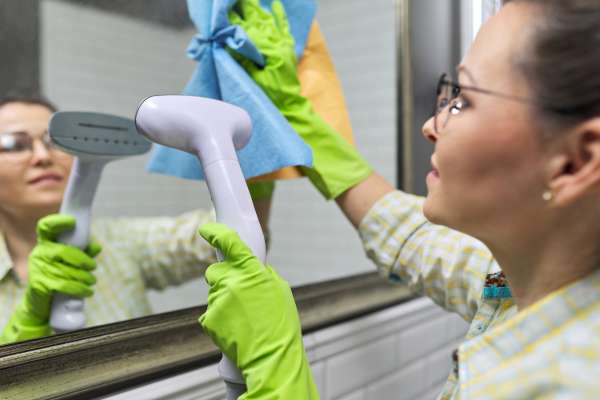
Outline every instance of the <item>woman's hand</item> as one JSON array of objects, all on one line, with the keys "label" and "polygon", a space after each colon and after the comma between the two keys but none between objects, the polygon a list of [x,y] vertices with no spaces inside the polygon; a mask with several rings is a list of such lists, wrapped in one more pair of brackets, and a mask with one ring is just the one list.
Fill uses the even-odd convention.
[{"label": "woman's hand", "polygon": [[301,88],[297,73],[294,45],[284,8],[279,0],[272,1],[273,14],[261,8],[259,0],[239,0],[229,14],[230,22],[243,28],[257,48],[265,56],[266,64],[261,68],[252,62],[234,53],[235,58],[264,91],[300,136],[313,149],[313,167],[302,169],[315,187],[328,199],[336,198],[350,188],[363,181],[372,174],[372,169],[351,144],[323,120],[314,110],[309,100],[301,96]]},{"label": "woman's hand", "polygon": [[59,235],[74,228],[76,221],[72,216],[56,214],[45,217],[38,222],[37,229],[38,243],[34,248],[29,257],[28,272],[28,284],[25,290],[25,294],[4,330],[0,341],[6,343],[35,338],[50,334],[49,320],[52,298],[54,293],[58,292],[71,296],[81,298],[90,296],[94,293],[93,289],[96,279],[93,274],[96,264],[94,257],[102,250],[98,244],[92,243],[83,251],[75,247],[56,242]]},{"label": "woman's hand", "polygon": [[230,52],[242,66],[264,91],[278,108],[284,108],[300,98],[300,84],[297,72],[297,62],[295,54],[294,40],[290,33],[289,25],[285,11],[280,1],[276,0],[272,3],[272,14],[263,9],[258,0],[243,0],[237,2],[229,14],[230,23],[242,27],[265,59],[265,65],[261,67],[234,52]]},{"label": "woman's hand", "polygon": [[222,253],[224,261],[212,265],[207,269],[205,277],[209,286],[208,305],[207,311],[199,319],[200,324],[224,354],[240,368],[245,379],[248,391],[239,399],[318,399],[318,394],[311,375],[303,345],[299,317],[289,285],[271,267],[263,265],[235,232],[223,224],[211,223],[200,227],[199,234]]}]

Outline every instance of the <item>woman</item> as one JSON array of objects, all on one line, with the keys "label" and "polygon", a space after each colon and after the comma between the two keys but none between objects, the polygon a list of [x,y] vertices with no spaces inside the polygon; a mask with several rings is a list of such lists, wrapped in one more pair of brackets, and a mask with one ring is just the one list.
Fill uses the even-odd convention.
[{"label": "woman", "polygon": [[[48,122],[55,108],[45,100],[33,97],[11,97],[0,101],[0,211],[0,330],[0,344],[43,336],[52,333],[48,324],[52,294],[57,291],[78,297],[90,297],[86,302],[87,325],[97,325],[146,315],[152,312],[146,294],[147,289],[162,289],[201,275],[207,265],[215,261],[213,249],[195,233],[198,226],[214,219],[212,212],[201,210],[190,212],[176,218],[133,218],[101,219],[94,222],[91,229],[93,243],[85,252],[56,242],[57,236],[62,232],[73,228],[75,221],[72,217],[61,215],[49,215],[59,210],[71,167],[72,157],[51,145],[47,132]],[[262,222],[267,222],[269,199],[256,202]]]},{"label": "woman", "polygon": [[[423,135],[435,145],[426,199],[396,191],[377,174],[368,174],[369,168],[356,153],[346,149],[336,151],[338,138],[312,115],[309,102],[300,97],[282,5],[275,1],[272,15],[260,9],[257,0],[243,0],[230,17],[244,28],[269,61],[263,70],[242,59],[241,63],[315,151],[316,169],[308,175],[322,193],[337,193],[332,196],[358,231],[368,255],[389,279],[401,282],[472,323],[466,338],[454,356],[455,366],[440,397],[480,399],[597,398],[600,388],[600,245],[600,86],[600,3],[595,0],[510,0],[484,25],[458,70],[457,80],[444,76],[439,81],[435,115],[423,127]],[[226,227],[211,224],[201,228],[200,233],[227,256],[227,261],[207,268],[206,277],[211,286],[208,309],[199,322],[219,346],[242,370],[249,390],[243,399],[318,399],[304,353],[297,313],[287,285],[269,268],[264,268]],[[232,302],[247,306],[229,307]]]}]

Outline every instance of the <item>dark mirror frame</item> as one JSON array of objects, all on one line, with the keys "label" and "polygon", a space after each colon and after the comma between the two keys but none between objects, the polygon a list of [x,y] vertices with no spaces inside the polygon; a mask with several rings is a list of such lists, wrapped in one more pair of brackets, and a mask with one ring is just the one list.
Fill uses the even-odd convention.
[{"label": "dark mirror frame", "polygon": [[[87,399],[116,393],[125,389],[151,382],[215,363],[220,359],[220,354],[196,321],[205,310],[205,305],[86,329],[6,346],[0,347],[0,397],[4,400],[31,399]],[[374,272],[341,279],[304,286],[293,289],[301,320],[303,333],[308,333],[408,301],[414,298],[404,286],[390,284]]]}]

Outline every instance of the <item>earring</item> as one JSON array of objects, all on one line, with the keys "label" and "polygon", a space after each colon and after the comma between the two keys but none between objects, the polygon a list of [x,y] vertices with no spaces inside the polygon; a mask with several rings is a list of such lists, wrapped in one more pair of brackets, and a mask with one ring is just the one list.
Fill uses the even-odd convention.
[{"label": "earring", "polygon": [[547,190],[543,193],[542,198],[543,200],[547,202],[551,201],[553,198],[553,194],[551,190]]}]

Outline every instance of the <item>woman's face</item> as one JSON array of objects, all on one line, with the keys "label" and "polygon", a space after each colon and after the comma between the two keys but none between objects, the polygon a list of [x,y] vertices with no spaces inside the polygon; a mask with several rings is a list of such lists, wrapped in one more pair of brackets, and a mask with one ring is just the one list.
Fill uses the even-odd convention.
[{"label": "woman's face", "polygon": [[[449,226],[485,241],[532,234],[536,212],[543,206],[542,195],[546,189],[544,148],[539,138],[540,133],[534,122],[535,109],[529,104],[464,89],[461,96],[466,105],[458,115],[451,115],[446,125],[435,133],[432,118],[423,127],[423,134],[436,144],[431,163],[434,171],[427,176],[428,195],[424,207],[424,213],[433,222]],[[527,37],[527,27],[539,11],[533,6],[521,3],[510,3],[484,25],[458,70],[458,83],[521,97],[531,97],[528,85],[512,64]]]},{"label": "woman's face", "polygon": [[4,135],[19,132],[20,137],[27,135],[34,139],[32,143],[32,149],[14,152],[0,151],[0,212],[22,216],[38,216],[58,211],[71,167],[72,160],[71,156],[55,148],[48,148],[41,140],[47,131],[48,123],[52,113],[45,107],[41,105],[13,102],[0,107],[0,135]]}]

